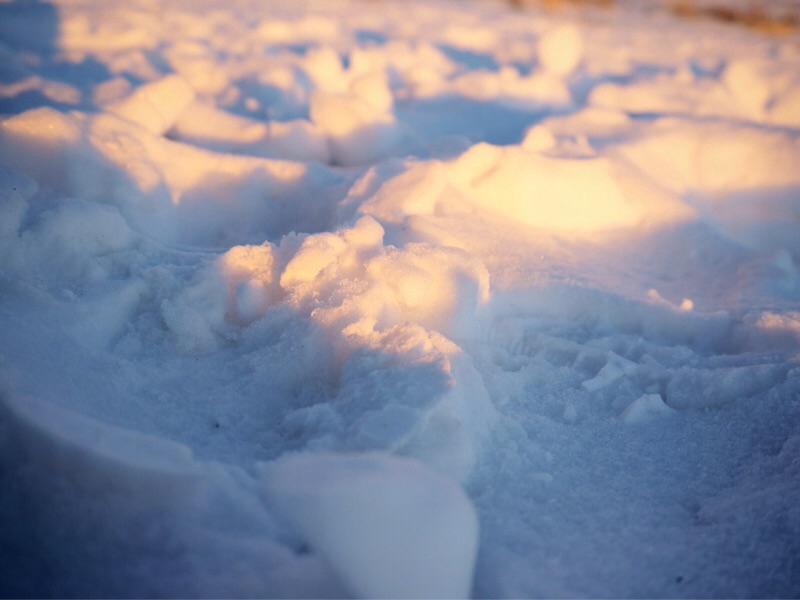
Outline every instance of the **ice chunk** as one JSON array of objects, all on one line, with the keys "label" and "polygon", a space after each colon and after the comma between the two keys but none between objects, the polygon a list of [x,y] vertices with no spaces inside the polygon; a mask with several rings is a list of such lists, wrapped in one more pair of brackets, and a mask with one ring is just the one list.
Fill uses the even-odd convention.
[{"label": "ice chunk", "polygon": [[331,454],[299,455],[283,459],[267,467],[263,480],[266,495],[270,502],[294,527],[310,546],[327,560],[354,595],[366,598],[463,598],[469,596],[478,542],[478,524],[476,512],[471,502],[459,486],[415,460],[374,453],[357,455]]},{"label": "ice chunk", "polygon": [[648,422],[654,419],[664,417],[676,411],[665,404],[660,395],[656,394],[645,394],[633,402],[622,414],[622,420],[627,424],[632,424]]}]

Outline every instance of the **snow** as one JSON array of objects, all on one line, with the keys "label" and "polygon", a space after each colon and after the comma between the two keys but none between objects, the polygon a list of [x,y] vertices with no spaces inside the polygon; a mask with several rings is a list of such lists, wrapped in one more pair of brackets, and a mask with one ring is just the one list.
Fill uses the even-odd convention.
[{"label": "snow", "polygon": [[574,72],[581,62],[583,55],[583,44],[579,27],[572,25],[559,25],[543,34],[539,39],[537,45],[538,58],[543,69],[558,76],[564,77]]},{"label": "snow", "polygon": [[457,598],[469,595],[478,539],[478,520],[473,505],[459,486],[416,461],[379,454],[364,453],[357,455],[322,454],[293,456],[279,461],[263,476],[267,497],[304,537],[307,542],[325,556],[352,592],[359,597]]},{"label": "snow", "polygon": [[800,593],[800,92],[798,34],[769,35],[732,24],[676,18],[659,2],[553,9],[488,0],[393,2],[130,1],[124,8],[90,0],[0,2],[0,511],[1,596],[366,597],[797,597]]}]

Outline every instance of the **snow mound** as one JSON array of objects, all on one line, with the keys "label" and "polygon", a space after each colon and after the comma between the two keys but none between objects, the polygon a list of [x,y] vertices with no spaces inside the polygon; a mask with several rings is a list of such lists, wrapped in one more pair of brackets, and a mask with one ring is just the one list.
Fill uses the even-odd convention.
[{"label": "snow mound", "polygon": [[766,249],[786,249],[795,256],[800,256],[800,238],[795,235],[800,219],[796,198],[800,184],[800,172],[797,168],[797,158],[800,154],[800,139],[794,133],[721,122],[698,122],[694,120],[665,118],[655,122],[649,131],[616,146],[615,151],[640,169],[644,174],[697,207],[702,218],[731,238],[747,246]]},{"label": "snow mound", "polygon": [[20,397],[3,394],[2,407],[6,417],[11,420],[10,434],[33,461],[65,474],[70,480],[90,490],[101,491],[112,489],[152,499],[186,496],[198,488],[203,474],[190,449],[184,445],[152,435],[113,426],[33,397]]},{"label": "snow mound", "polygon": [[579,160],[550,157],[516,147],[499,147],[479,143],[447,165],[449,178],[456,189],[482,209],[538,228],[579,233],[592,233],[621,228],[677,222],[686,219],[693,212],[679,201],[623,165],[604,157],[593,157]]},{"label": "snow mound", "polygon": [[478,519],[472,503],[458,486],[414,460],[373,453],[356,455],[330,454],[300,455],[288,457],[266,467],[262,480],[267,499],[315,551],[323,556],[354,595],[365,598],[467,598],[470,594],[478,541]]}]

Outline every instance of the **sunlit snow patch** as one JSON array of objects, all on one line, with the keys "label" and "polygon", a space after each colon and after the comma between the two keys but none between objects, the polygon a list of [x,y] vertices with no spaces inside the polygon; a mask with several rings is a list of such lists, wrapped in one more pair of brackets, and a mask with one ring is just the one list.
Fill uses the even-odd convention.
[{"label": "sunlit snow patch", "polygon": [[500,147],[479,143],[448,165],[449,179],[456,188],[482,209],[538,228],[583,234],[636,226],[672,223],[688,218],[693,213],[687,206],[625,165],[602,156],[580,159],[549,157],[517,147]]}]

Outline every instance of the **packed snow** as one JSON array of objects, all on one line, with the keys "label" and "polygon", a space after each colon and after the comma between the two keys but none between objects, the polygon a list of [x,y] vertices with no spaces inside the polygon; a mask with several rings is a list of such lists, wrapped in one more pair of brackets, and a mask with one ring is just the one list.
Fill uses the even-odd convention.
[{"label": "packed snow", "polygon": [[796,597],[800,594],[800,35],[773,35],[711,20],[682,20],[655,2],[550,9],[489,0],[260,2],[255,0],[193,1],[4,0],[0,10],[0,595],[47,597]]}]

